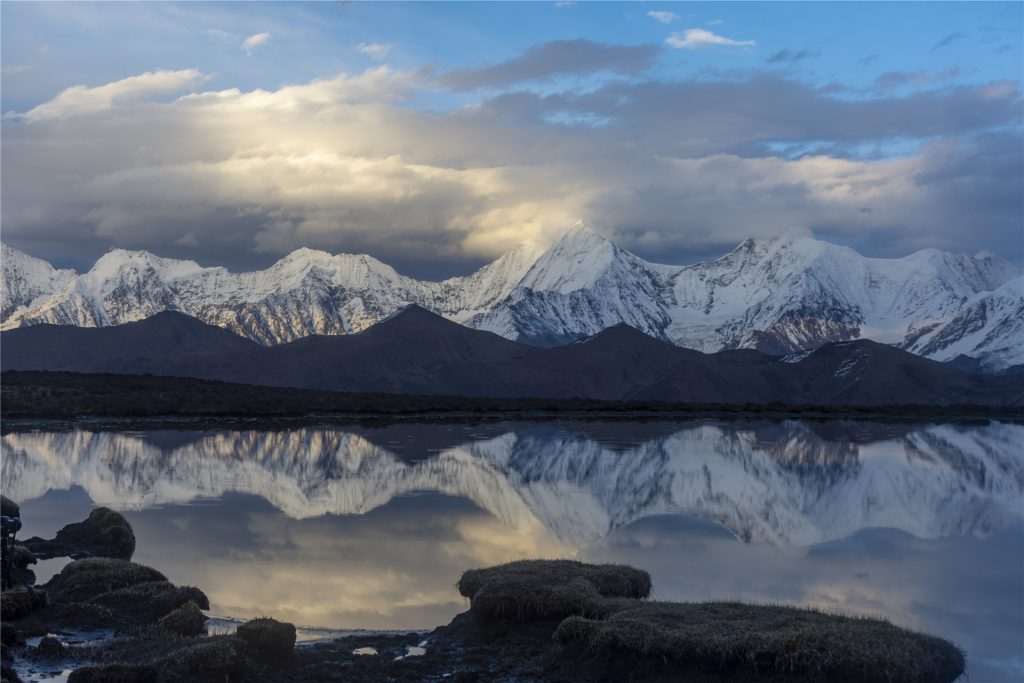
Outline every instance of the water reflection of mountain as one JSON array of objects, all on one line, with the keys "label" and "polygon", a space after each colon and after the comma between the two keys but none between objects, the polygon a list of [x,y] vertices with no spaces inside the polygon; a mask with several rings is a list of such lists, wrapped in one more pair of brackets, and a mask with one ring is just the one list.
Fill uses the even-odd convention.
[{"label": "water reflection of mountain", "polygon": [[[425,458],[410,460],[377,443],[402,443],[402,427],[383,432],[312,428],[283,431],[204,432],[200,433],[52,432],[13,433],[3,436],[3,492],[27,500],[49,491],[80,484],[95,501],[123,508],[137,508],[243,491],[259,495],[291,517],[365,513],[404,493],[429,490],[467,498],[502,520],[516,527],[538,520],[561,541],[577,548],[639,518],[677,511],[714,520],[743,540],[805,545],[846,537],[862,528],[894,527],[924,538],[991,532],[1017,520],[1024,488],[1023,427],[1018,425],[897,427],[842,423],[819,425],[791,422],[747,425],[699,424],[669,429],[647,425],[605,430],[598,426],[511,425],[449,432]],[[410,426],[406,442],[425,428]]]}]

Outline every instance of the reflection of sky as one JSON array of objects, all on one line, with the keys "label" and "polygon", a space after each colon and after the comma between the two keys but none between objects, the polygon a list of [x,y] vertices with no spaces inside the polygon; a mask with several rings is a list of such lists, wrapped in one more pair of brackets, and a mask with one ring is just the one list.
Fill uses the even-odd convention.
[{"label": "reflection of sky", "polygon": [[[270,614],[303,625],[342,628],[428,628],[447,621],[466,606],[453,587],[463,570],[526,557],[565,557],[629,563],[651,571],[657,598],[775,601],[889,618],[896,623],[950,638],[967,651],[972,682],[1024,679],[1024,533],[1018,509],[1008,517],[989,502],[1020,500],[1021,468],[1012,446],[1020,431],[952,428],[867,427],[842,423],[803,425],[548,424],[542,425],[414,425],[351,429],[351,440],[330,429],[272,433],[148,433],[126,436],[74,433],[69,441],[42,434],[5,435],[4,492],[9,495],[63,487],[22,502],[26,535],[50,536],[65,523],[84,518],[96,499],[116,507],[119,494],[134,500],[125,512],[139,539],[135,560],[157,567],[177,583],[199,585],[210,597],[215,614],[242,618]],[[794,523],[854,529],[806,544],[777,542],[786,534],[743,542],[725,528],[691,515],[732,513],[731,524],[756,524],[763,514],[784,521],[779,510],[799,512]],[[919,527],[943,532],[927,540],[903,531],[856,526],[860,506],[872,511],[863,518],[914,530],[925,517],[940,522]],[[290,502],[301,514],[290,518],[267,500]],[[598,535],[570,533],[575,523]]]}]

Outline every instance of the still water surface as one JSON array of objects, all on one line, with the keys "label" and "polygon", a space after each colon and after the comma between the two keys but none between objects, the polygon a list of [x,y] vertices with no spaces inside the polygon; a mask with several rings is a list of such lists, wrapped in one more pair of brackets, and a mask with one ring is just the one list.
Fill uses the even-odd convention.
[{"label": "still water surface", "polygon": [[3,435],[2,492],[22,503],[26,534],[50,536],[64,524],[84,518],[94,504],[124,511],[137,535],[136,561],[157,567],[176,583],[198,585],[210,596],[213,614],[239,618],[270,614],[302,625],[338,628],[429,628],[446,622],[466,606],[453,587],[463,570],[526,557],[566,557],[598,562],[625,562],[651,571],[656,598],[672,600],[735,599],[789,603],[877,616],[950,638],[968,652],[970,681],[1024,681],[1024,426],[995,423],[984,426],[781,422],[568,422],[319,427],[270,431],[19,431]]}]

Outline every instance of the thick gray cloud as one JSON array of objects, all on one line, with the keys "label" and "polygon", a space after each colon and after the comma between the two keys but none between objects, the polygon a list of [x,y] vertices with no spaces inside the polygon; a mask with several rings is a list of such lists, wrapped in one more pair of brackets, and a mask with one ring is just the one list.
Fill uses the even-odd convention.
[{"label": "thick gray cloud", "polygon": [[[545,242],[580,217],[650,260],[681,263],[722,253],[748,237],[768,237],[797,225],[875,255],[894,256],[928,246],[971,252],[986,248],[1019,263],[1024,252],[1020,90],[1013,82],[938,88],[927,83],[912,92],[873,97],[809,85],[777,74],[686,81],[608,80],[586,92],[509,92],[448,112],[422,111],[409,104],[408,96],[437,86],[425,73],[377,67],[359,75],[335,77],[268,91],[197,91],[169,101],[164,89],[156,102],[136,91],[151,85],[145,78],[120,80],[116,98],[101,87],[54,99],[63,106],[40,109],[48,114],[4,120],[2,210],[4,241],[37,255],[82,268],[112,245],[241,269],[261,267],[299,246],[370,253],[415,276],[438,277],[467,271],[527,238]],[[196,89],[202,75],[191,75],[181,85]]]},{"label": "thick gray cloud", "polygon": [[661,51],[658,45],[637,45],[633,46],[609,45],[584,39],[552,41],[534,46],[519,56],[504,62],[487,67],[455,70],[442,75],[439,80],[443,86],[457,90],[470,90],[489,87],[501,87],[529,81],[541,81],[561,76],[593,73],[607,71],[620,74],[636,74],[650,68]]}]

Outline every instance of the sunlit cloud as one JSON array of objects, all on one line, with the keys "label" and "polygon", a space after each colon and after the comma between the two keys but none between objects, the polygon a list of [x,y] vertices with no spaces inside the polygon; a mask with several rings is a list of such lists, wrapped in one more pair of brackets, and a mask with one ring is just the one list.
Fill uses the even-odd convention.
[{"label": "sunlit cloud", "polygon": [[271,34],[267,32],[263,32],[249,36],[245,39],[242,45],[243,51],[248,55],[252,55],[256,49],[266,44],[271,38]]},{"label": "sunlit cloud", "polygon": [[732,46],[737,47],[756,46],[756,40],[736,40],[725,37],[704,29],[695,28],[686,30],[681,33],[675,32],[668,37],[665,42],[672,47],[686,49],[697,49],[716,46]]},{"label": "sunlit cloud", "polygon": [[174,94],[194,86],[204,80],[204,76],[196,68],[174,71],[160,71],[148,72],[96,87],[76,86],[65,89],[52,100],[37,106],[19,116],[29,121],[39,121],[90,113],[94,113],[133,103],[154,95]]}]

